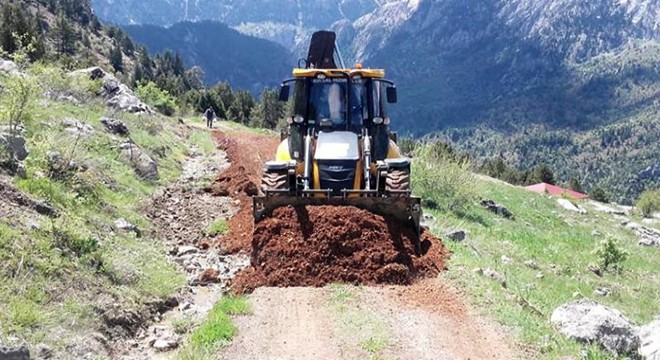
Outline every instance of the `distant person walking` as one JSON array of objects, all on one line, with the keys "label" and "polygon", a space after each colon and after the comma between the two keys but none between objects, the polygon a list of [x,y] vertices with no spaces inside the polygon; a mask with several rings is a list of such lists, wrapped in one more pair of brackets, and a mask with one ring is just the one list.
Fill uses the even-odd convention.
[{"label": "distant person walking", "polygon": [[212,107],[209,107],[204,113],[204,118],[206,119],[206,123],[208,128],[212,128],[213,126],[213,122],[216,116],[214,111]]}]

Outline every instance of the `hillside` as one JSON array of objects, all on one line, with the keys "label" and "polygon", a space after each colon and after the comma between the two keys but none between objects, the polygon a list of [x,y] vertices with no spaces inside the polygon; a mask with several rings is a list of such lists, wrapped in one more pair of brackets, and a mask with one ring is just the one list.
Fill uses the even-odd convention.
[{"label": "hillside", "polygon": [[166,29],[151,25],[127,26],[123,27],[134,41],[146,46],[150,53],[161,53],[168,49],[180,54],[186,67],[201,67],[204,73],[204,79],[207,84],[213,84],[226,80],[232,87],[251,91],[255,95],[259,94],[265,87],[276,87],[290,72],[293,62],[293,57],[287,50],[276,44],[265,40],[244,35],[220,23],[206,21],[195,23],[189,22],[176,24]]},{"label": "hillside", "polygon": [[[432,144],[416,149],[413,166],[413,191],[424,199],[429,250],[415,259],[425,280],[401,277],[401,266],[410,260],[412,244],[396,242],[405,233],[382,217],[351,208],[313,207],[299,212],[287,207],[273,213],[281,215],[253,226],[252,199],[264,160],[273,156],[279,140],[276,133],[224,121],[212,130],[202,129],[198,117],[180,119],[158,115],[124,88],[121,96],[135,104],[129,107],[101,91],[117,81],[112,75],[95,68],[68,73],[56,67],[36,63],[21,69],[3,61],[1,68],[16,72],[0,71],[2,138],[24,138],[27,154],[13,149],[0,154],[0,354],[28,359],[27,352],[50,359],[89,358],[152,359],[164,356],[179,359],[247,358],[268,355],[298,359],[324,354],[329,358],[423,357],[522,359],[553,359],[586,355],[593,359],[611,359],[607,350],[568,339],[556,330],[550,317],[561,304],[586,297],[622,312],[627,326],[648,324],[658,312],[659,271],[660,218],[641,219],[635,210],[586,201],[564,208],[557,200],[470,173],[464,165],[447,159]],[[252,295],[227,296],[225,292],[253,275],[258,268],[269,277],[257,276]],[[266,280],[272,286],[320,284],[319,269],[326,279],[342,279],[345,283],[316,288],[261,287]],[[7,129],[14,104],[23,96],[27,99],[18,119],[21,125]],[[492,200],[513,214],[486,209],[480,205],[482,199]],[[294,266],[270,267],[275,264],[305,261],[303,271]],[[327,252],[314,247],[323,239],[332,241]],[[377,235],[374,241],[354,243],[350,240]],[[607,239],[612,246],[608,252],[597,251]],[[388,285],[373,285],[372,280],[380,278]],[[622,250],[627,256],[610,258]]]}]

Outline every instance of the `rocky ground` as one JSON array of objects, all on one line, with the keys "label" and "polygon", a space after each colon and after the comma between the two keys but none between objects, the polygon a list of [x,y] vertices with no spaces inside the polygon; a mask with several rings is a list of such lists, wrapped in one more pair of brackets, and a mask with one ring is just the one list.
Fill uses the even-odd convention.
[{"label": "rocky ground", "polygon": [[148,217],[152,219],[157,236],[168,245],[170,260],[179,265],[180,269],[188,275],[188,285],[172,298],[171,306],[155,317],[155,323],[138,331],[135,338],[122,342],[123,351],[115,357],[123,360],[140,359],[165,359],[174,355],[171,351],[183,344],[185,331],[181,324],[191,326],[202,321],[213,306],[226,292],[228,282],[239,271],[249,265],[249,259],[245,254],[227,255],[221,253],[218,247],[213,245],[216,239],[212,236],[208,236],[205,231],[214,221],[230,219],[237,211],[240,204],[228,197],[216,196],[202,190],[204,181],[210,181],[215,176],[229,167],[226,155],[223,151],[217,150],[207,156],[197,149],[193,149],[192,156],[186,163],[180,180],[159,192],[145,208]]}]

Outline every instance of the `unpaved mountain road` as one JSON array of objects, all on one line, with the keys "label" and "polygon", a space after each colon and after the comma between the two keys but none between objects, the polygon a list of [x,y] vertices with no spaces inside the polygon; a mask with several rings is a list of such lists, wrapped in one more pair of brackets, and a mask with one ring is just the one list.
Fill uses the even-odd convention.
[{"label": "unpaved mountain road", "polygon": [[335,359],[422,359],[435,360],[472,359],[498,359],[507,360],[520,358],[500,327],[470,313],[453,290],[445,285],[441,279],[432,279],[408,287],[396,286],[372,287],[361,288],[349,286],[318,288],[260,288],[248,297],[254,309],[254,314],[235,318],[240,333],[220,355],[220,359],[269,360]]},{"label": "unpaved mountain road", "polygon": [[[500,359],[505,360],[521,358],[515,345],[501,327],[474,313],[460,292],[448,284],[442,276],[413,282],[410,286],[382,285],[378,286],[329,285],[321,288],[307,287],[290,287],[284,288],[260,287],[247,296],[253,308],[252,315],[234,317],[239,332],[230,345],[218,351],[218,359],[257,360],[335,359]],[[220,148],[226,151],[231,164],[230,168],[222,172],[209,190],[215,194],[232,197],[240,201],[240,210],[230,221],[230,233],[218,240],[218,247],[228,253],[254,254],[252,207],[251,196],[255,195],[259,186],[263,163],[273,158],[279,140],[274,136],[222,128],[213,133]],[[313,226],[320,230],[324,226]],[[321,264],[326,267],[334,264]]]}]

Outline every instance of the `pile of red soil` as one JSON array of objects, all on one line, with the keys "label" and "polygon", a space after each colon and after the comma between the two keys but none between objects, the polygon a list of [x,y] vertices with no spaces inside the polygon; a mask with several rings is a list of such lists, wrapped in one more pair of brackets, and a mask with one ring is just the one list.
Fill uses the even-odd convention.
[{"label": "pile of red soil", "polygon": [[433,277],[443,270],[449,253],[440,241],[427,231],[422,234],[424,254],[416,254],[414,243],[415,229],[394,219],[381,216],[353,207],[310,206],[306,207],[285,207],[277,209],[267,218],[255,225],[252,243],[252,267],[238,275],[233,284],[235,292],[249,292],[260,286],[321,286],[337,282],[371,285],[376,284],[392,284],[405,285],[421,278]]},{"label": "pile of red soil", "polygon": [[252,204],[252,197],[258,193],[258,186],[260,182],[263,164],[274,156],[279,141],[275,137],[256,134],[244,133],[231,135],[216,130],[213,134],[220,149],[225,150],[231,164],[229,168],[223,171],[212,185],[206,190],[217,196],[230,196],[241,202],[238,214],[229,220],[229,233],[221,239],[218,245],[224,253],[237,253],[243,251],[250,251],[253,227]]}]

